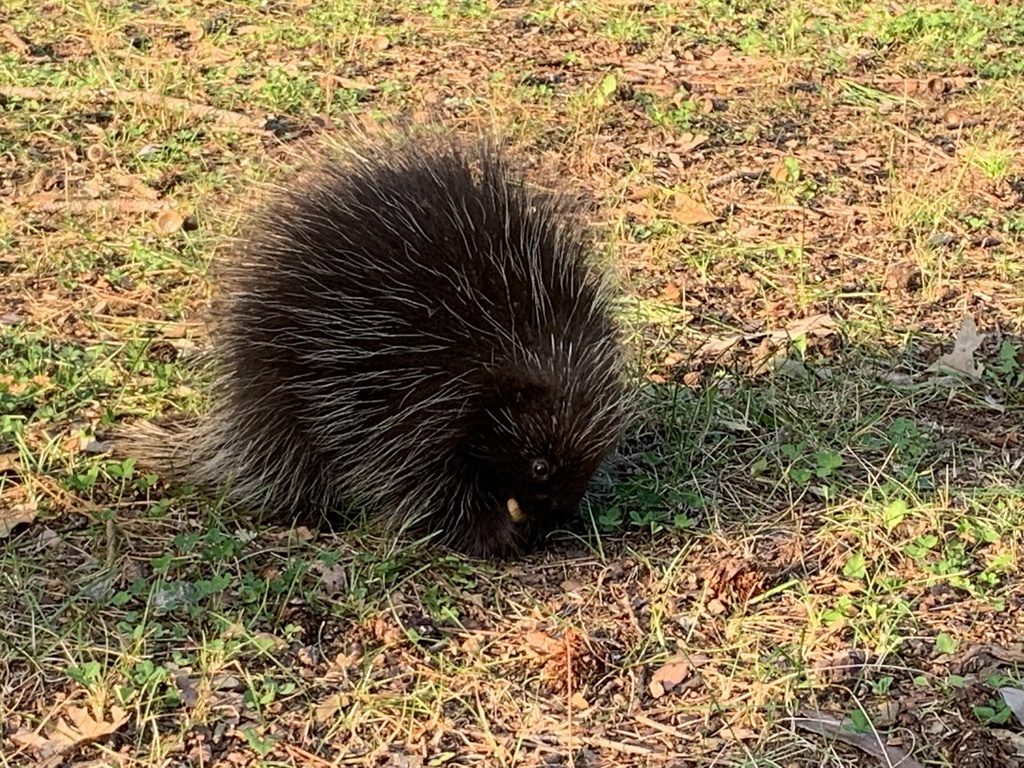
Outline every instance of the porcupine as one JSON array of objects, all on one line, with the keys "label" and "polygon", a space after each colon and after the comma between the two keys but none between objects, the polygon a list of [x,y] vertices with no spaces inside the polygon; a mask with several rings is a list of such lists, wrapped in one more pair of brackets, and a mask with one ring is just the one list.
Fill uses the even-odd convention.
[{"label": "porcupine", "polygon": [[178,440],[170,458],[190,485],[226,489],[227,497],[272,513],[335,512],[356,506],[427,533],[467,555],[511,556],[534,546],[544,534],[572,518],[594,473],[619,438],[628,411],[622,350],[611,314],[609,281],[592,265],[592,245],[578,207],[564,195],[531,190],[494,143],[400,135],[356,143],[288,186],[251,223],[234,252],[218,264],[219,297],[214,304],[213,356],[219,369],[212,410]]}]

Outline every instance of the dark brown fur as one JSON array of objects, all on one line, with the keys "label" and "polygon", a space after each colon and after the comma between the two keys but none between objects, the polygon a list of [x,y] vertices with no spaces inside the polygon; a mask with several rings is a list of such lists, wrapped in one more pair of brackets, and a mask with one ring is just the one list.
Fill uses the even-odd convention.
[{"label": "dark brown fur", "polygon": [[[589,241],[573,207],[554,196],[529,191],[490,146],[402,136],[361,143],[283,191],[250,227],[238,252],[220,264],[214,352],[220,371],[213,410],[163,459],[184,467],[184,478],[209,489],[227,487],[229,496],[273,513],[337,512],[357,504],[396,523],[438,535],[439,541],[467,553],[502,556],[517,553],[572,516],[593,474],[620,434],[625,412],[621,352],[608,307],[609,291],[589,262]],[[520,514],[509,512],[514,498]]]}]

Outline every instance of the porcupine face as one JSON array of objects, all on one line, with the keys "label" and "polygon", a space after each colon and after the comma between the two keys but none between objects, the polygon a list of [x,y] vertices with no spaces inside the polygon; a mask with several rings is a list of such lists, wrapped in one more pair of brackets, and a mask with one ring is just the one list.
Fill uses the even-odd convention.
[{"label": "porcupine face", "polygon": [[588,397],[577,396],[561,382],[539,374],[531,382],[515,381],[501,393],[501,402],[485,411],[483,424],[471,440],[470,469],[489,509],[486,515],[487,525],[477,525],[474,532],[480,541],[475,548],[502,554],[535,546],[545,534],[569,521],[576,513],[593,475],[620,435],[622,415],[622,393],[618,379],[611,373],[599,384],[589,383]]}]

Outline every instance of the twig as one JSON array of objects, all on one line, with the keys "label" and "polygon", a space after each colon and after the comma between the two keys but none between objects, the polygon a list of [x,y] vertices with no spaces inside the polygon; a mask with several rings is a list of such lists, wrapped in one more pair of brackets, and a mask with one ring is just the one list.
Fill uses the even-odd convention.
[{"label": "twig", "polygon": [[614,741],[598,737],[586,737],[585,740],[589,745],[612,750],[628,754],[649,756],[656,752],[652,748],[631,744]]},{"label": "twig", "polygon": [[565,636],[566,668],[567,712],[568,737],[569,749],[568,757],[569,759],[569,768],[575,768],[573,741],[573,680],[572,657],[572,642],[574,638],[571,630],[567,630]]},{"label": "twig", "polygon": [[632,717],[636,722],[678,739],[684,740],[686,736],[676,728],[640,714],[636,714]]},{"label": "twig", "polygon": [[706,184],[706,189],[711,189],[728,184],[734,181],[742,180],[747,181],[757,181],[767,174],[767,170],[746,170],[738,169],[719,176],[713,179]]},{"label": "twig", "polygon": [[9,24],[0,25],[0,36],[5,40],[19,53],[24,55],[31,53],[31,47]]},{"label": "twig", "polygon": [[780,212],[787,212],[808,213],[817,215],[820,217],[830,217],[829,213],[823,209],[797,205],[771,205],[750,203],[741,201],[736,203],[736,206],[744,210],[773,213]]},{"label": "twig", "polygon": [[107,210],[115,210],[121,213],[145,213],[161,211],[172,207],[172,202],[164,200],[123,199],[122,198],[106,199],[92,199],[73,198],[69,199],[48,200],[34,204],[30,202],[26,207],[33,211],[46,213],[63,212],[74,214],[92,213]]},{"label": "twig", "polygon": [[288,743],[280,745],[289,756],[300,761],[301,765],[311,765],[322,766],[332,768],[338,763],[326,760],[295,745]]},{"label": "twig", "polygon": [[953,162],[954,158],[948,155],[935,145],[919,135],[890,122],[889,126],[906,138],[928,150],[942,160],[945,165]]},{"label": "twig", "polygon": [[[179,111],[198,119],[208,118],[221,127],[253,133],[266,133],[263,121],[243,113],[221,109],[203,104],[198,104],[181,98],[164,96],[156,93],[110,89],[92,89],[74,92],[74,97],[86,101],[107,101],[136,104]],[[63,89],[13,86],[0,87],[0,97],[42,101],[69,101],[69,92]]]}]

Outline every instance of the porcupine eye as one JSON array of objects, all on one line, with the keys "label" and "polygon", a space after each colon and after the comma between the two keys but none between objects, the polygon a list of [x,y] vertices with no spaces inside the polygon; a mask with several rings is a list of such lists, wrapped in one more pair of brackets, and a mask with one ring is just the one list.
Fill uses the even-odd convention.
[{"label": "porcupine eye", "polygon": [[542,481],[547,480],[550,474],[550,465],[545,459],[536,459],[532,461],[531,468],[532,475],[535,480]]}]

